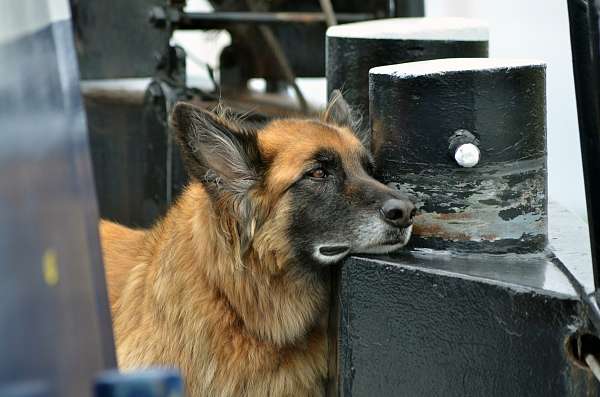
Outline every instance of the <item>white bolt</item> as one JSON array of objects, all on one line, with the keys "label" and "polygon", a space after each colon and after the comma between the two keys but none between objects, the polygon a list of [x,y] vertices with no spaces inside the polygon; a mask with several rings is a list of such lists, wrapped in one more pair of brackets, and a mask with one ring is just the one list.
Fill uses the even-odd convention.
[{"label": "white bolt", "polygon": [[454,157],[457,163],[462,167],[468,168],[473,167],[479,163],[480,157],[480,151],[478,147],[474,144],[470,143],[466,143],[459,146],[456,150]]}]

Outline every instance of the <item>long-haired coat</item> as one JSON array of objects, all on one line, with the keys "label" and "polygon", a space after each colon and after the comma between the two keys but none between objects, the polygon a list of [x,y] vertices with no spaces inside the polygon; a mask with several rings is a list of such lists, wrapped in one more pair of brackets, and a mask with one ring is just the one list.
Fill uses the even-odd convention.
[{"label": "long-haired coat", "polygon": [[340,94],[336,93],[321,120],[281,119],[255,125],[180,103],[173,110],[172,121],[188,171],[193,181],[163,219],[149,230],[133,230],[108,222],[101,222],[101,234],[119,363],[121,369],[156,365],[177,366],[185,376],[188,396],[323,396],[326,377],[328,288],[325,275],[328,265],[335,264],[351,253],[382,253],[394,250],[406,244],[410,236],[414,206],[399,193],[372,179],[373,160],[365,145],[367,137],[354,131],[352,113]]}]

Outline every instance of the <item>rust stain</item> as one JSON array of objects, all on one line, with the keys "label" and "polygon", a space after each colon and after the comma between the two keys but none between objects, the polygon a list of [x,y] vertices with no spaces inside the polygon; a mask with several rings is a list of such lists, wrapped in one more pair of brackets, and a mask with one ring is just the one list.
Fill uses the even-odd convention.
[{"label": "rust stain", "polygon": [[451,232],[445,230],[441,225],[435,224],[420,224],[416,223],[413,227],[413,232],[416,236],[425,237],[434,237],[441,238],[446,240],[461,241],[470,241],[471,237],[465,233]]},{"label": "rust stain", "polygon": [[472,219],[473,215],[470,213],[465,212],[462,212],[458,213],[441,213],[437,214],[433,217],[437,218],[435,219],[448,220]]}]

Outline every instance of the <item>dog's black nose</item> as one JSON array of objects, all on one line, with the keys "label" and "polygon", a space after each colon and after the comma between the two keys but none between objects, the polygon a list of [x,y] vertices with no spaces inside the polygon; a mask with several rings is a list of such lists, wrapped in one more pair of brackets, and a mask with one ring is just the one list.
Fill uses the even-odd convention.
[{"label": "dog's black nose", "polygon": [[389,199],[382,205],[381,212],[385,221],[395,226],[402,227],[407,227],[411,225],[416,212],[415,205],[411,201],[393,198],[395,199]]}]

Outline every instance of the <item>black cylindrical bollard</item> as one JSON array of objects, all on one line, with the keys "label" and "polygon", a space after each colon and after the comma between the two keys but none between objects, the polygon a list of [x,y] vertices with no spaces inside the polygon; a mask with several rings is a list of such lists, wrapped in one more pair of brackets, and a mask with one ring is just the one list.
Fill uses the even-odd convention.
[{"label": "black cylindrical bollard", "polygon": [[488,57],[488,30],[486,24],[477,20],[461,18],[427,18],[397,18],[347,24],[332,27],[327,30],[326,59],[327,90],[329,95],[333,89],[341,89],[345,98],[352,108],[363,115],[362,128],[368,128],[368,72],[373,67],[407,62],[456,57]]},{"label": "black cylindrical bollard", "polygon": [[446,59],[374,68],[370,72],[370,106],[373,150],[376,157],[379,178],[417,197],[420,214],[415,220],[413,246],[472,252],[511,253],[535,252],[544,249],[547,241],[547,181],[546,156],[545,64],[536,61],[483,59]]}]

